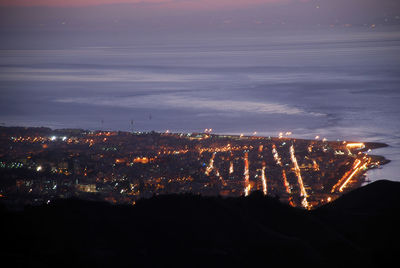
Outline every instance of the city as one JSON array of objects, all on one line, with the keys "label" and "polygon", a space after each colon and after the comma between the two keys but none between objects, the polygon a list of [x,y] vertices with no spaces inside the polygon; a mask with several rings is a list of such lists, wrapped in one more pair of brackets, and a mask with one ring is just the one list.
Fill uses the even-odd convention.
[{"label": "city", "polygon": [[296,207],[312,209],[334,200],[345,193],[359,187],[365,183],[365,174],[369,169],[378,168],[389,161],[384,158],[367,154],[372,149],[387,146],[380,143],[365,143],[345,141],[329,141],[317,137],[313,140],[289,138],[291,132],[279,133],[276,138],[238,135],[213,135],[208,128],[202,133],[134,132],[92,131],[77,129],[54,130],[46,128],[0,127],[0,169],[2,180],[0,184],[0,199],[11,206],[48,204],[54,199],[75,197],[86,200],[105,201],[116,204],[127,204],[134,205],[137,200],[163,194],[188,193],[205,196],[235,197],[248,195],[255,190]]}]

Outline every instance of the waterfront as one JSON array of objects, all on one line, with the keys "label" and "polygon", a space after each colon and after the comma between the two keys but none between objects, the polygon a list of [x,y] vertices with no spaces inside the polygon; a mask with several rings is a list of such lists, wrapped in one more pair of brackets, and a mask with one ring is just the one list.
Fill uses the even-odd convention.
[{"label": "waterfront", "polygon": [[277,136],[279,132],[292,131],[292,137],[312,139],[317,135],[330,140],[352,140],[387,143],[390,147],[376,151],[393,161],[382,170],[370,173],[371,180],[382,179],[398,180],[400,157],[399,85],[400,61],[400,39],[398,30],[364,29],[335,29],[321,32],[316,31],[287,33],[281,32],[190,35],[152,36],[137,39],[121,35],[111,39],[96,37],[95,33],[74,39],[74,43],[67,45],[63,38],[41,36],[42,42],[38,48],[30,43],[19,42],[12,50],[6,43],[2,45],[0,73],[1,106],[0,123],[5,126],[45,126],[55,128],[80,128],[96,130],[150,131],[201,132],[206,128],[212,128],[214,133],[251,135],[255,131],[264,136]]},{"label": "waterfront", "polygon": [[1,200],[16,205],[49,203],[55,199],[76,197],[92,200],[123,204],[135,204],[136,200],[157,195],[190,193],[206,196],[221,196],[230,197],[247,196],[254,191],[259,191],[266,195],[274,197],[292,206],[311,209],[334,200],[343,194],[361,186],[365,181],[365,172],[378,168],[388,162],[382,157],[367,154],[371,149],[385,147],[385,144],[322,140],[317,137],[313,140],[292,139],[288,137],[292,133],[280,133],[278,138],[270,137],[235,135],[212,135],[210,128],[201,133],[156,133],[92,131],[75,129],[65,130],[53,130],[46,128],[0,128],[0,169],[2,180],[0,186]]}]

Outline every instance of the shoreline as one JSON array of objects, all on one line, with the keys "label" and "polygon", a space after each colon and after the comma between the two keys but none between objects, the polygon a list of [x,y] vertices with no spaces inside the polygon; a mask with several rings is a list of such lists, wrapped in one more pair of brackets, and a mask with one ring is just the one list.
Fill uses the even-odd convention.
[{"label": "shoreline", "polygon": [[[107,201],[117,203],[133,203],[138,199],[156,194],[191,192],[195,194],[210,195],[233,196],[249,195],[252,191],[261,190],[265,195],[276,196],[293,206],[311,209],[332,201],[345,193],[360,187],[367,182],[367,172],[391,162],[383,156],[367,154],[374,149],[388,147],[385,143],[369,142],[329,141],[325,139],[299,139],[292,137],[273,137],[234,135],[225,135],[206,133],[135,132],[119,131],[95,131],[80,129],[62,129],[19,127],[0,127],[0,164],[3,173],[14,176],[17,181],[12,183],[4,189],[4,193],[26,193],[28,197],[35,192],[40,195],[44,188],[49,200],[58,195],[73,195],[90,197],[95,194]],[[25,170],[26,174],[22,178],[16,170]],[[69,190],[65,193],[60,191],[59,186]]]},{"label": "shoreline", "polygon": [[[327,141],[320,140],[291,137],[279,137],[250,135],[226,134],[211,133],[199,132],[190,132],[186,133],[172,132],[144,131],[135,131],[133,132],[121,130],[96,130],[77,128],[62,128],[38,127],[10,126],[0,126],[0,134],[2,129],[9,129],[21,130],[25,131],[28,130],[47,131],[54,132],[54,134],[65,134],[70,133],[76,134],[89,133],[91,132],[96,133],[106,133],[104,132],[123,134],[125,135],[130,134],[134,134],[136,135],[156,133],[161,135],[165,134],[172,135],[208,135],[211,137],[226,137],[238,139],[269,139],[274,141],[281,140],[290,140],[304,142],[325,142],[331,144],[352,143],[361,143],[366,146],[357,150],[359,152],[369,152],[373,150],[383,148],[390,147],[390,145],[385,143],[379,142],[346,141],[337,141],[325,140]],[[371,157],[380,162],[380,165],[384,165],[389,164],[391,160],[382,155],[367,154]]]},{"label": "shoreline", "polygon": [[[229,136],[230,137],[254,138],[269,139],[267,138],[275,139],[279,139],[283,140],[286,139],[290,140],[307,141],[318,141],[323,142],[323,140],[319,140],[291,137],[286,136],[284,137],[263,136],[253,135],[224,134],[201,132],[171,132],[149,131],[134,131],[134,132],[123,130],[100,130],[77,128],[53,128],[41,126],[42,127],[34,127],[26,126],[28,127],[20,126],[0,126],[0,131],[1,129],[32,130],[43,130],[52,131],[56,133],[71,132],[77,133],[78,132],[95,132],[93,133],[104,132],[130,134],[147,134],[151,133],[166,134],[177,135],[184,134],[182,135],[193,134],[206,134],[212,136],[225,137]],[[347,143],[357,143],[362,142],[366,147],[359,150],[362,151],[371,150],[380,148],[391,147],[388,144],[380,142],[373,142],[351,141],[344,141]],[[332,143],[343,142],[342,140],[332,141],[334,140],[328,140],[325,142]]]}]

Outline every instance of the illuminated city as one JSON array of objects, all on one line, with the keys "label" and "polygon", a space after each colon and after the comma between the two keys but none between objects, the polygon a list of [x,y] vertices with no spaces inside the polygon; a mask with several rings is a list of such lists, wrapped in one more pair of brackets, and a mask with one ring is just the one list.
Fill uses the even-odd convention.
[{"label": "illuminated city", "polygon": [[179,133],[133,132],[87,131],[78,129],[64,130],[53,130],[46,128],[3,128],[0,133],[0,171],[9,178],[1,182],[1,198],[7,202],[25,204],[39,204],[48,203],[55,199],[75,197],[92,200],[100,200],[118,204],[134,204],[138,199],[151,197],[155,195],[178,193],[191,193],[206,196],[236,197],[249,194],[257,190],[293,206],[311,209],[336,199],[344,193],[361,186],[365,181],[365,174],[370,169],[378,168],[387,161],[384,157],[368,155],[368,150],[385,146],[384,144],[337,141],[329,141],[322,139],[306,140],[291,138],[281,133],[276,139],[272,137],[215,135],[209,129],[203,133]]},{"label": "illuminated city", "polygon": [[0,175],[1,263],[6,267],[72,268],[77,267],[201,268],[294,267],[320,268],[341,267],[382,268],[396,266],[400,249],[400,35],[400,0],[0,0]]}]

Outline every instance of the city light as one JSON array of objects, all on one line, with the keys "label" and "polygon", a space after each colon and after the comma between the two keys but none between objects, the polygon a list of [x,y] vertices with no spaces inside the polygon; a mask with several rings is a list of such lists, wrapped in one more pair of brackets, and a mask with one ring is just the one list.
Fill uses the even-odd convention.
[{"label": "city light", "polygon": [[357,149],[361,149],[365,148],[365,144],[363,143],[348,143],[346,146],[347,148],[352,149],[356,148]]},{"label": "city light", "polygon": [[245,188],[244,190],[245,196],[248,196],[250,192],[251,188],[250,182],[249,179],[249,167],[248,152],[245,152],[244,159],[244,172]]},{"label": "city light", "polygon": [[[105,131],[61,134],[57,139],[65,141],[50,145],[52,137],[58,136],[49,134],[42,135],[30,134],[28,129],[27,133],[11,134],[6,141],[23,145],[17,146],[10,153],[10,158],[0,158],[0,168],[35,170],[36,178],[20,178],[16,184],[18,191],[29,193],[39,190],[47,198],[56,196],[66,189],[72,193],[104,193],[102,200],[114,203],[131,203],[140,198],[154,194],[177,193],[189,192],[204,195],[239,196],[248,196],[254,188],[262,191],[264,195],[277,195],[283,201],[293,206],[311,209],[327,201],[329,197],[333,199],[346,190],[350,190],[360,186],[368,169],[376,168],[385,163],[385,159],[368,155],[363,151],[351,154],[351,150],[362,148],[371,149],[367,143],[350,143],[291,139],[279,140],[279,137],[249,137],[242,139],[235,135],[212,135],[201,133],[130,133]],[[60,177],[56,184],[53,179],[55,175]],[[54,155],[55,149],[61,154]]]},{"label": "city light", "polygon": [[264,161],[263,164],[261,171],[261,178],[262,182],[263,190],[264,195],[267,195],[267,182],[265,172],[266,168],[266,164]]},{"label": "city light", "polygon": [[213,153],[208,166],[206,169],[205,173],[208,177],[209,176],[211,171],[213,170],[214,166],[214,160],[216,153],[215,151],[214,153]]},{"label": "city light", "polygon": [[304,208],[308,208],[309,206],[307,200],[307,194],[304,185],[300,170],[299,166],[298,165],[297,160],[295,156],[295,152],[293,144],[290,148],[290,150],[291,160],[294,165],[296,175],[298,179],[298,183],[300,188],[300,196],[303,197],[302,204],[302,205]]}]

